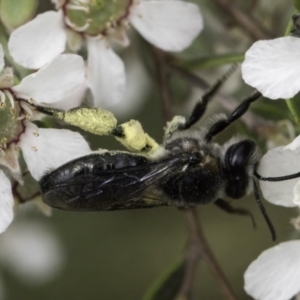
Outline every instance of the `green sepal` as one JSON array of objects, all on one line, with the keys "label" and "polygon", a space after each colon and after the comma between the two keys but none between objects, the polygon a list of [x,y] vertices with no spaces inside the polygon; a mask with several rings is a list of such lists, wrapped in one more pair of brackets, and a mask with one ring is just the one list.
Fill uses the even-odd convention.
[{"label": "green sepal", "polygon": [[31,19],[35,14],[38,2],[37,0],[1,0],[0,5],[0,17],[5,26],[10,29],[14,29],[22,25]]},{"label": "green sepal", "polygon": [[174,264],[168,269],[155,281],[142,299],[145,300],[171,300],[175,299],[176,295],[178,294],[179,290],[182,285],[184,279],[186,267],[186,260],[180,260]]}]

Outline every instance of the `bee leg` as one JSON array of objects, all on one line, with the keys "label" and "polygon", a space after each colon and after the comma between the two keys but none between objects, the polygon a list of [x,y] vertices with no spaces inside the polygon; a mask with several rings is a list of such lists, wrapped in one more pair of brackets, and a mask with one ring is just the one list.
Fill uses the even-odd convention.
[{"label": "bee leg", "polygon": [[157,149],[159,146],[156,141],[152,138],[143,130],[142,126],[139,121],[133,120],[124,123],[117,126],[112,130],[111,134],[125,147],[129,150],[135,152],[140,152],[147,153]]},{"label": "bee leg", "polygon": [[252,214],[252,213],[245,209],[241,208],[235,208],[233,207],[227,202],[222,199],[218,199],[213,203],[215,204],[221,209],[227,212],[228,213],[241,215],[245,215],[250,217],[252,221],[253,227],[256,228],[256,225],[255,220]]},{"label": "bee leg", "polygon": [[235,109],[227,119],[222,119],[213,124],[205,136],[206,143],[207,142],[208,142],[216,135],[224,130],[243,115],[248,109],[251,103],[255,101],[261,97],[261,93],[257,91],[255,91],[252,95],[243,100],[241,104]]},{"label": "bee leg", "polygon": [[135,152],[142,152],[146,154],[152,150],[156,150],[159,146],[154,139],[150,137],[147,133],[145,133],[139,121],[132,120],[117,126],[117,120],[114,115],[110,111],[100,108],[92,108],[80,107],[71,109],[67,111],[36,105],[24,99],[19,99],[20,101],[24,101],[34,107],[38,111],[44,114],[63,120],[67,123],[80,128],[88,132],[99,135],[105,135],[107,136],[112,135],[129,150]]}]

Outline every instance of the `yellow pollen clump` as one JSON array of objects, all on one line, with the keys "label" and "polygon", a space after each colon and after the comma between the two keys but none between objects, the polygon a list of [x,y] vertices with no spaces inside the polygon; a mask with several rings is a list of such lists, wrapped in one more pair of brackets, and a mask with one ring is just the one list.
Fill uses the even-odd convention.
[{"label": "yellow pollen clump", "polygon": [[104,109],[98,108],[76,108],[65,113],[64,121],[70,124],[81,128],[86,131],[96,134],[101,135],[109,135],[116,126],[117,124],[117,120],[111,112]]},{"label": "yellow pollen clump", "polygon": [[116,139],[122,143],[126,148],[132,151],[138,152],[143,150],[148,147],[152,149],[153,149],[158,147],[158,145],[149,135],[145,133],[139,121],[134,120],[130,120],[129,122],[124,123],[121,125],[124,135],[124,137],[116,137]]}]

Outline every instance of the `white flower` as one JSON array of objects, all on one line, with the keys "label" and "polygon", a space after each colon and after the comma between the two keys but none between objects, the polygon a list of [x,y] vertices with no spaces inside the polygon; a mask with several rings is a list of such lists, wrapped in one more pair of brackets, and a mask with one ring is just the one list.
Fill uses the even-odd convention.
[{"label": "white flower", "polygon": [[280,244],[265,251],[254,261],[250,265],[246,271],[244,276],[246,292],[255,299],[260,300],[289,300],[300,291],[300,241],[288,241]]},{"label": "white flower", "polygon": [[242,65],[242,75],[245,82],[259,90],[264,96],[272,99],[285,98],[293,98],[300,90],[300,38],[296,37],[288,36],[270,40],[259,41],[254,43],[246,53],[245,60]]},{"label": "white flower", "polygon": [[12,273],[25,283],[34,285],[43,284],[52,279],[61,271],[64,264],[65,257],[61,244],[49,227],[42,223],[37,221],[30,221],[17,221],[4,233],[0,237],[0,264]]},{"label": "white flower", "polygon": [[[259,165],[258,173],[264,177],[279,177],[297,173],[300,173],[300,135],[294,141],[286,146],[277,147],[268,151],[262,158]],[[300,182],[299,178],[275,182],[265,181],[260,181],[260,186],[265,199],[274,204],[289,207],[300,206]]]},{"label": "white flower", "polygon": [[[300,291],[300,240],[282,243],[265,251],[254,261],[251,264],[246,271],[244,276],[246,292],[255,299],[260,300],[289,300]],[[293,174],[300,173],[300,136],[299,136],[286,146],[282,146],[269,150],[262,158],[257,172],[264,177],[280,177]],[[299,178],[275,182],[265,181],[260,181],[261,189],[265,198],[273,204],[289,207],[300,206],[300,187]],[[299,231],[300,217],[291,221]]]},{"label": "white flower", "polygon": [[[29,121],[38,117],[37,113],[32,111],[29,105],[22,101],[16,99],[21,98],[29,100],[32,99],[35,103],[40,105],[44,103],[48,104],[55,103],[61,100],[66,96],[76,87],[84,82],[84,63],[81,57],[77,55],[59,55],[50,63],[38,71],[26,77],[17,85],[13,85],[13,76],[11,68],[4,68],[4,54],[1,44],[0,46],[0,87],[0,166],[6,166],[16,180],[22,183],[22,175],[18,161],[19,151],[21,148],[28,169],[35,180],[39,180],[44,173],[49,170],[55,168],[72,159],[90,153],[90,149],[87,143],[80,134],[67,130],[38,128],[35,124]],[[0,170],[0,233],[6,230],[13,218],[13,207],[14,203],[11,185],[10,181],[4,172]]]},{"label": "white flower", "polygon": [[60,10],[56,12],[50,11],[39,15],[31,21],[12,32],[9,42],[9,51],[16,62],[27,68],[39,68],[64,51],[68,40],[69,48],[77,49],[83,36],[86,40],[88,51],[88,78],[89,86],[93,94],[96,106],[108,106],[121,100],[125,90],[125,71],[123,62],[113,51],[109,46],[109,41],[114,40],[126,47],[129,43],[125,30],[130,22],[144,38],[157,47],[167,51],[181,51],[189,46],[202,29],[203,23],[199,9],[197,5],[177,0],[143,0],[139,1],[131,0],[104,1],[105,3],[93,1],[74,1],[55,1]]}]

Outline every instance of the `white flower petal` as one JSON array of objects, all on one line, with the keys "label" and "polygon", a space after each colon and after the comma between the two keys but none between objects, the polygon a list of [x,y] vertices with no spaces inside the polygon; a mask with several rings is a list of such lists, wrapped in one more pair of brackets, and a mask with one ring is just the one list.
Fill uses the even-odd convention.
[{"label": "white flower petal", "polygon": [[86,83],[84,82],[83,84],[79,85],[65,96],[62,100],[58,102],[52,103],[47,104],[48,107],[51,107],[63,110],[69,110],[73,108],[78,107],[80,106],[84,98],[87,87]]},{"label": "white flower petal", "polygon": [[0,155],[0,164],[6,166],[9,170],[11,174],[18,182],[22,184],[23,183],[22,174],[19,163],[19,150],[18,152],[15,148],[15,145],[11,145],[10,147],[6,148],[4,153],[2,154],[4,155]]},{"label": "white flower petal", "polygon": [[78,157],[92,153],[87,143],[80,134],[69,130],[51,129],[44,129],[35,127],[32,123],[27,126],[25,133],[20,137],[20,146],[23,152],[24,158],[27,164],[29,170],[34,179],[38,181],[47,171],[54,169],[67,162]]},{"label": "white flower petal", "polygon": [[125,64],[126,70],[126,78],[127,84],[126,89],[123,100],[119,104],[112,107],[111,110],[117,117],[121,117],[124,119],[128,119],[134,114],[138,112],[144,104],[144,100],[146,99],[145,95],[147,95],[150,88],[150,83],[151,81],[141,59],[135,51],[128,56],[127,55]]},{"label": "white flower petal", "polygon": [[[295,154],[300,154],[300,134],[299,136],[295,138],[292,142],[284,147],[284,150],[288,150],[287,149],[294,151]],[[300,170],[299,171],[300,173]]]},{"label": "white flower petal", "polygon": [[294,196],[293,203],[298,206],[300,206],[300,181],[298,181],[296,185],[294,187],[293,192]]},{"label": "white flower petal", "polygon": [[88,83],[94,97],[95,106],[100,107],[108,107],[120,101],[123,97],[125,90],[125,84],[126,78],[124,65],[122,60],[114,53],[105,40],[90,38],[88,41]]},{"label": "white flower petal", "polygon": [[4,232],[5,231],[12,221],[14,216],[13,210],[14,202],[12,193],[10,180],[6,177],[4,173],[0,169],[0,233]]},{"label": "white flower petal", "polygon": [[246,292],[255,299],[260,300],[286,300],[291,299],[294,295],[300,291],[300,241],[288,241],[280,244],[265,251],[254,261],[250,265],[246,271],[244,276]]},{"label": "white flower petal", "polygon": [[60,272],[64,264],[64,254],[61,246],[55,235],[41,222],[23,222],[16,223],[10,227],[8,231],[0,237],[0,258],[2,263],[11,271],[26,283],[35,285],[38,284],[42,284],[50,280]]},{"label": "white flower petal", "polygon": [[39,103],[51,103],[61,101],[69,93],[84,82],[84,61],[79,55],[71,54],[58,55],[51,63],[50,63],[35,73],[27,76],[23,79],[19,85],[13,87],[13,90],[17,93],[24,94],[29,96]]},{"label": "white flower petal", "polygon": [[4,61],[4,53],[2,45],[0,43],[0,73],[3,69],[5,64]]},{"label": "white flower petal", "polygon": [[60,12],[49,11],[39,15],[31,21],[13,31],[10,37],[8,45],[10,53],[14,60],[21,65],[27,68],[36,69],[40,68],[51,61],[60,53],[64,52],[67,36],[64,26],[62,13]]},{"label": "white flower petal", "polygon": [[260,41],[253,44],[246,54],[245,60],[242,65],[242,75],[246,83],[256,88],[265,96],[272,99],[285,98],[291,98],[300,91],[300,70],[299,66],[300,62],[300,39],[295,37],[283,37],[272,40]]},{"label": "white flower petal", "polygon": [[137,5],[133,6],[130,12],[129,20],[145,39],[154,45],[166,51],[181,51],[190,45],[191,43],[203,28],[203,22],[198,5],[181,1],[168,0],[154,1],[142,1]]},{"label": "white flower petal", "polygon": [[[300,160],[299,155],[293,151],[282,146],[270,150],[264,155],[260,161],[258,172],[261,175],[265,177],[274,177],[283,176],[295,173],[300,172]],[[296,206],[293,202],[293,189],[299,178],[277,182],[260,181],[260,186],[263,193],[264,198],[270,202],[274,204],[289,207]]]}]

